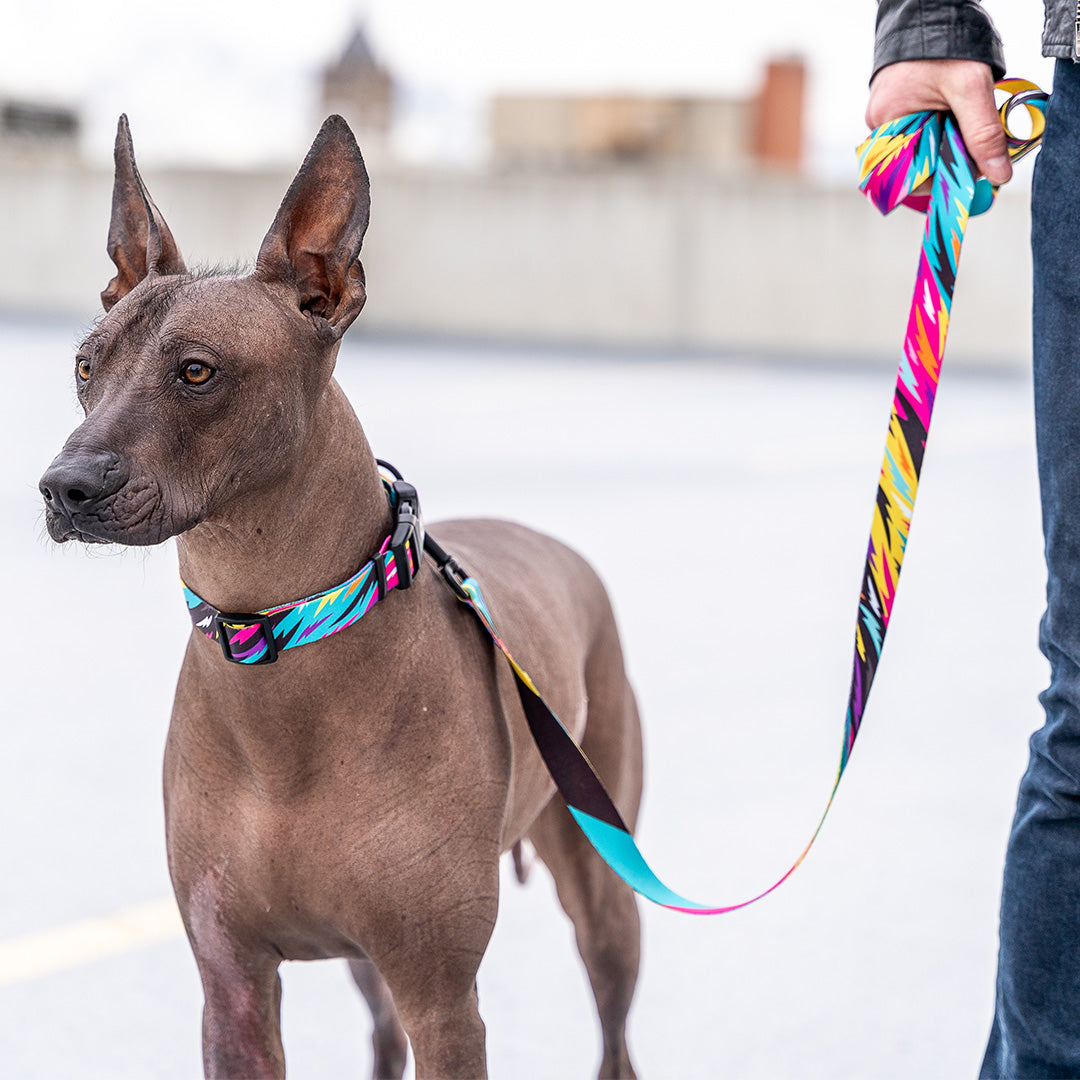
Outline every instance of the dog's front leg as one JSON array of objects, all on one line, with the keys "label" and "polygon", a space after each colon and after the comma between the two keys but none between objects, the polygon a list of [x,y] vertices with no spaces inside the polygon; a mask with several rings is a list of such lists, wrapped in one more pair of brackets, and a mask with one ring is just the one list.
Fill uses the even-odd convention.
[{"label": "dog's front leg", "polygon": [[[457,843],[450,857],[428,858],[422,865],[433,872],[426,882],[412,877],[412,886],[392,908],[392,919],[398,925],[381,940],[394,942],[390,949],[374,957],[394,999],[402,1023],[412,1046],[417,1080],[477,1080],[486,1076],[485,1027],[478,1009],[476,975],[492,931],[498,907],[498,846],[474,841],[471,848]],[[449,848],[444,839],[434,850],[444,857]]]},{"label": "dog's front leg", "polygon": [[479,1013],[476,990],[474,985],[468,992],[455,999],[432,996],[421,1011],[408,1015],[405,1022],[414,1053],[417,1080],[481,1080],[486,1077],[485,1027]]},{"label": "dog's front leg", "polygon": [[210,1078],[284,1078],[285,1062],[280,1032],[280,983],[276,962],[268,961],[260,969],[245,972],[210,970],[200,963],[205,995],[203,1018],[203,1050],[205,1075]]},{"label": "dog's front leg", "polygon": [[280,1032],[280,1013],[281,993],[277,960],[267,957],[253,964],[241,965],[232,957],[209,957],[197,956],[205,997],[202,1028],[204,1067],[206,1077],[260,1080],[285,1077],[285,1061]]},{"label": "dog's front leg", "polygon": [[179,903],[202,982],[205,997],[202,1028],[204,1068],[207,1078],[254,1079],[285,1077],[285,1062],[280,1030],[281,987],[278,972],[281,955],[268,950],[264,940],[251,932],[251,919],[242,917],[220,867],[211,866],[192,882],[174,880]]}]

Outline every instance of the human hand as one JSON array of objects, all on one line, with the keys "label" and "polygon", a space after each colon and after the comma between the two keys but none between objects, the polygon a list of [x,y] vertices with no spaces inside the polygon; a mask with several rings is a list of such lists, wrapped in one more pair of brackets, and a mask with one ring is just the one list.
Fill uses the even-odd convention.
[{"label": "human hand", "polygon": [[952,59],[900,61],[881,68],[872,79],[865,119],[871,129],[899,116],[923,110],[951,110],[956,117],[965,144],[979,171],[994,185],[1005,184],[1013,174],[1004,132],[994,101],[994,78],[989,65],[976,61]]}]

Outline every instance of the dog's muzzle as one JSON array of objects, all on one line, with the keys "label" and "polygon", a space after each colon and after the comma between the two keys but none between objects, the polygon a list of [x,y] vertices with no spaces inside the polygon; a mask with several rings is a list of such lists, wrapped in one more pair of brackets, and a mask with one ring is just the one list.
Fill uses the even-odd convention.
[{"label": "dog's muzzle", "polygon": [[74,538],[94,542],[108,542],[108,523],[111,515],[103,513],[109,501],[121,490],[127,479],[127,471],[116,454],[99,451],[63,451],[49,467],[39,482],[39,489],[46,504],[48,529],[53,539],[60,541]]}]

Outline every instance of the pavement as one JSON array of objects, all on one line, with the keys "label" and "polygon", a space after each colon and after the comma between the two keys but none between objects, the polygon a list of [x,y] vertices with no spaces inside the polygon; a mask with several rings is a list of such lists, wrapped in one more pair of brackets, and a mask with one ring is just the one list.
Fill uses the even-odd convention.
[{"label": "pavement", "polygon": [[[732,903],[762,891],[788,868],[814,829],[835,774],[850,672],[854,615],[895,370],[815,366],[375,340],[353,331],[338,370],[375,449],[417,484],[428,520],[472,514],[517,519],[568,540],[596,565],[612,592],[646,729],[646,794],[638,841],[660,876],[677,891],[708,904]],[[632,1049],[641,1078],[950,1078],[975,1075],[991,1018],[1000,872],[1014,797],[1047,668],[1035,645],[1044,589],[1029,383],[1024,376],[950,372],[946,363],[903,580],[863,731],[829,820],[808,859],[778,892],[747,910],[711,919],[675,914],[643,903],[644,960],[631,1023]],[[45,534],[35,482],[78,419],[71,374],[79,325],[4,315],[0,320],[0,420],[9,526],[0,542],[8,616],[0,629],[5,692],[0,768],[0,1073],[15,1078],[187,1078],[200,1074],[200,984],[170,900],[163,840],[159,771],[172,691],[188,629],[171,542],[147,552],[53,546]],[[600,1035],[572,935],[542,868],[521,888],[505,867],[499,921],[478,981],[492,1076],[525,1080],[595,1076]],[[341,963],[284,964],[284,1038],[291,1078],[367,1076],[370,1023]]]}]

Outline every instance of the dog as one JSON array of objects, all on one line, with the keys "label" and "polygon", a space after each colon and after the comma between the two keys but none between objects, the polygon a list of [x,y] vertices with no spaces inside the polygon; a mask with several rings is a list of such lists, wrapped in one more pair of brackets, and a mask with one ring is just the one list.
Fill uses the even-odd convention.
[{"label": "dog", "polygon": [[[257,613],[329,590],[370,564],[378,571],[377,604],[347,628],[258,663],[236,663],[243,635],[274,636],[252,616],[207,615],[192,631],[177,686],[164,760],[165,831],[172,884],[204,988],[203,1057],[208,1077],[283,1077],[278,966],[283,959],[345,958],[373,1014],[374,1076],[400,1078],[411,1043],[417,1078],[485,1077],[485,1037],[474,981],[497,916],[500,856],[527,838],[552,874],[593,989],[603,1035],[602,1077],[633,1077],[624,1031],[638,972],[640,933],[635,896],[590,847],[559,798],[530,737],[509,666],[437,572],[386,550],[408,488],[394,505],[359,421],[332,375],[340,341],[366,302],[365,275],[359,256],[369,216],[369,181],[360,150],[346,122],[335,115],[323,124],[247,274],[188,271],[172,234],[139,175],[126,116],[118,124],[108,252],[117,272],[100,297],[106,313],[77,351],[74,379],[85,418],[40,480],[52,539],[149,546],[176,536],[182,582],[208,611]],[[494,622],[598,770],[630,828],[636,820],[642,785],[641,729],[610,604],[597,575],[579,556],[550,537],[498,520],[458,520],[432,525],[431,533],[481,583]]]}]

